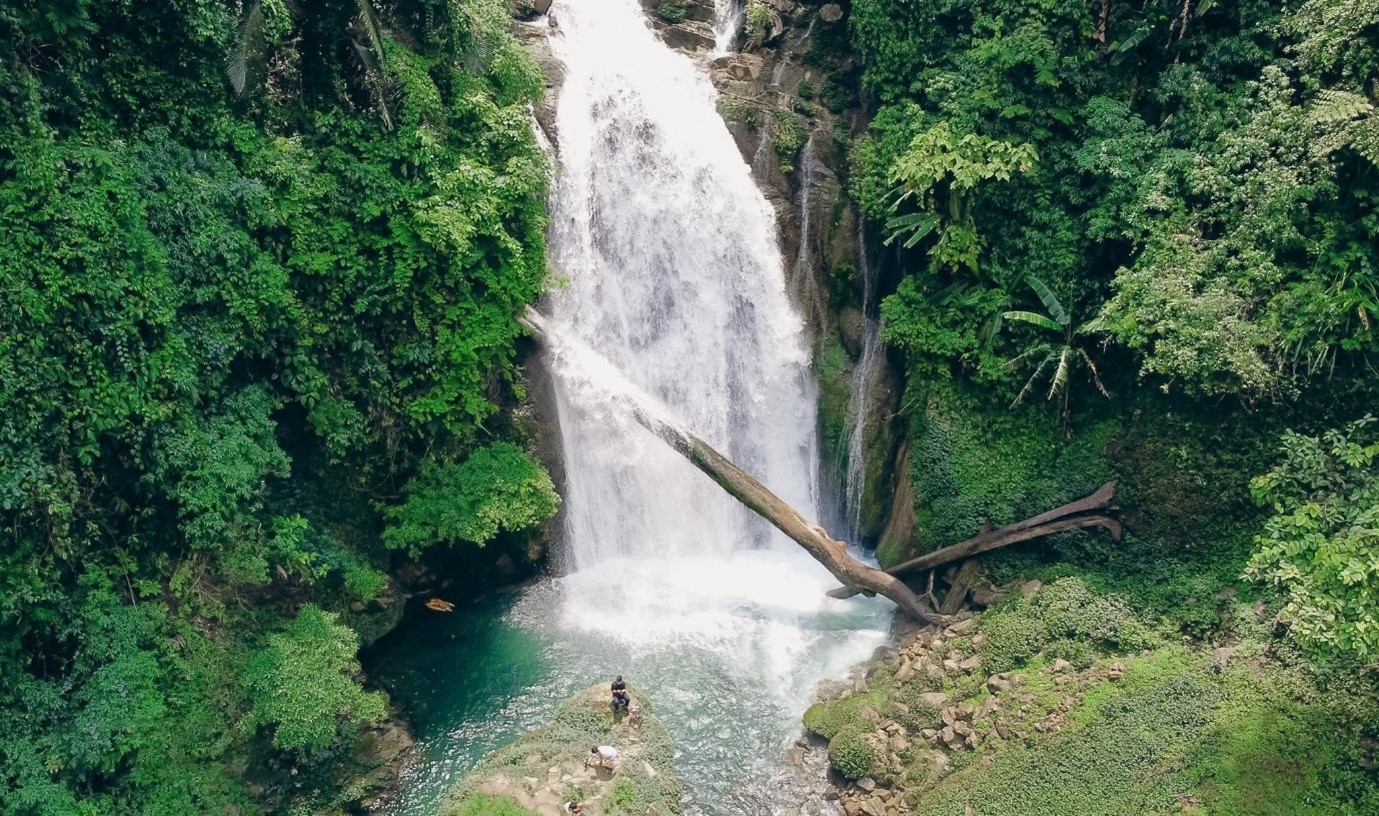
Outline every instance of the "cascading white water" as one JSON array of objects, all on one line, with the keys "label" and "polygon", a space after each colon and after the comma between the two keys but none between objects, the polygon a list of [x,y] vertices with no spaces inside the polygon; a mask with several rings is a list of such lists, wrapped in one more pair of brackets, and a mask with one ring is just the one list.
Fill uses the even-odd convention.
[{"label": "cascading white water", "polygon": [[868,258],[863,224],[859,219],[857,238],[859,267],[858,272],[863,288],[862,304],[863,326],[861,353],[853,372],[847,416],[848,454],[845,478],[845,494],[853,540],[860,538],[860,513],[865,485],[866,463],[865,436],[873,406],[869,403],[874,391],[873,386],[884,364],[880,318],[875,312],[876,275]]},{"label": "cascading white water", "polygon": [[487,753],[547,719],[561,698],[620,673],[645,695],[677,743],[675,766],[687,790],[686,813],[695,816],[761,816],[794,807],[771,783],[818,680],[842,676],[885,640],[892,607],[881,599],[832,600],[824,594],[835,582],[825,569],[619,410],[628,398],[673,415],[808,516],[819,512],[816,395],[803,322],[789,301],[773,215],[718,115],[714,91],[702,69],[656,40],[635,0],[556,0],[551,48],[567,67],[557,115],[558,172],[551,202],[550,254],[565,285],[550,295],[548,368],[553,375],[564,457],[565,573],[450,616],[432,616],[396,654],[398,686],[413,689],[422,754],[394,816],[434,815],[449,787]]},{"label": "cascading white water", "polygon": [[[560,336],[594,351],[620,373],[615,376],[588,354],[551,355],[565,463],[566,576],[559,581],[561,627],[623,644],[631,656],[648,651],[699,664],[692,674],[738,690],[740,701],[720,699],[723,690],[663,679],[662,695],[680,699],[697,712],[670,729],[692,757],[683,771],[693,791],[699,766],[721,743],[752,755],[732,773],[770,758],[792,738],[812,685],[863,658],[883,640],[889,611],[881,601],[835,602],[822,594],[834,582],[823,568],[651,435],[609,412],[607,389],[623,376],[805,514],[818,518],[817,396],[803,320],[789,300],[773,214],[715,109],[716,95],[703,70],[656,39],[635,0],[557,1],[553,14],[561,23],[551,48],[567,69],[557,114],[559,169],[552,199],[551,253],[564,286],[551,295],[551,328]],[[750,706],[752,717],[733,713],[737,705]]]}]

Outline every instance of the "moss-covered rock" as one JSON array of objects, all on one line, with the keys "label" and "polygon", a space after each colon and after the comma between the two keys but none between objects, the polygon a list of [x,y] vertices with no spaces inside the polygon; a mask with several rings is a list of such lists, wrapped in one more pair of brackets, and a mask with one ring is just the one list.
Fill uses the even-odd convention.
[{"label": "moss-covered rock", "polygon": [[[624,716],[615,718],[609,706],[607,685],[600,684],[584,690],[561,705],[550,722],[491,754],[453,789],[442,811],[443,816],[468,816],[476,801],[505,796],[518,806],[539,816],[562,816],[564,803],[571,800],[584,801],[589,816],[678,816],[681,812],[682,788],[673,768],[674,749],[668,733],[654,714],[650,702],[635,688],[631,694],[641,709],[641,724],[634,725]],[[584,765],[592,745],[611,745],[620,751],[618,766],[613,772]]]}]

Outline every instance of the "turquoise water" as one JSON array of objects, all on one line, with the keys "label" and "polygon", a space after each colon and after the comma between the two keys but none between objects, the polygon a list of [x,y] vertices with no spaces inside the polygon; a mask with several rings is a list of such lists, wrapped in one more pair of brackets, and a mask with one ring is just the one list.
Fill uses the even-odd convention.
[{"label": "turquoise water", "polygon": [[[515,592],[490,596],[448,615],[420,610],[374,656],[371,668],[411,709],[422,758],[389,816],[430,816],[448,789],[486,754],[547,720],[561,700],[581,689],[621,673],[646,693],[677,744],[676,767],[687,789],[687,812],[707,816],[760,816],[785,750],[800,733],[799,719],[818,680],[842,675],[884,642],[890,611],[884,602],[820,600],[829,577],[801,552],[748,551],[728,562],[664,564],[672,579],[653,593],[671,605],[638,617],[590,621],[579,599],[600,596],[598,573],[544,581]],[[774,584],[749,595],[727,576],[733,573]],[[625,581],[627,570],[613,570]]]}]

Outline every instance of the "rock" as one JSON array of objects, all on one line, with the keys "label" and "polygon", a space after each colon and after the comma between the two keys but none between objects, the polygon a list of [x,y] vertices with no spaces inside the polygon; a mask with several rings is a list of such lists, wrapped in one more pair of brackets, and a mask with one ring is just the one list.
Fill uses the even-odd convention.
[{"label": "rock", "polygon": [[843,18],[843,11],[840,5],[836,3],[827,3],[820,8],[819,13],[820,18],[826,22],[831,23],[837,22]]},{"label": "rock", "polygon": [[910,661],[906,659],[894,677],[896,683],[902,684],[909,680],[914,675],[914,664]]},{"label": "rock", "polygon": [[975,619],[969,617],[968,619],[960,620],[952,624],[945,629],[945,634],[950,637],[962,634],[972,629],[975,624]]},{"label": "rock", "polygon": [[1035,579],[1022,583],[1019,587],[1019,591],[1022,597],[1026,598],[1030,598],[1041,590],[1043,586],[1042,581]]},{"label": "rock", "polygon": [[956,735],[968,736],[975,732],[971,724],[963,720],[957,720],[950,725],[952,730]]},{"label": "rock", "polygon": [[512,6],[513,16],[520,20],[529,21],[548,13],[552,4],[552,0],[516,0]]},{"label": "rock", "polygon": [[979,586],[971,589],[970,594],[971,601],[976,605],[986,607],[997,605],[1004,602],[1008,596],[989,587],[983,587]]},{"label": "rock", "polygon": [[959,667],[965,671],[970,672],[981,666],[982,661],[980,655],[974,655],[959,663]]},{"label": "rock", "polygon": [[1004,740],[1009,740],[1011,736],[1011,733],[1008,727],[1004,724],[996,724],[994,731],[998,737]]},{"label": "rock", "polygon": [[995,696],[989,696],[978,709],[975,716],[979,718],[984,718],[1000,708],[999,702]]},{"label": "rock", "polygon": [[1213,663],[1218,669],[1225,668],[1228,664],[1233,655],[1235,650],[1235,646],[1224,646],[1213,650],[1211,654]]},{"label": "rock", "polygon": [[855,785],[862,790],[870,793],[876,789],[876,782],[870,777],[863,777],[855,782]]},{"label": "rock", "polygon": [[962,670],[959,663],[951,658],[944,660],[942,665],[944,670],[948,673],[956,673]]},{"label": "rock", "polygon": [[927,692],[919,695],[919,700],[926,705],[936,709],[941,709],[947,705],[948,699],[947,695],[941,692]]},{"label": "rock", "polygon": [[1072,670],[1073,667],[1071,663],[1064,659],[1058,657],[1053,663],[1051,667],[1053,672],[1066,672]]},{"label": "rock", "polygon": [[1126,668],[1123,664],[1118,662],[1109,667],[1108,672],[1108,677],[1112,680],[1119,680],[1126,672]]},{"label": "rock", "polygon": [[861,813],[867,814],[867,816],[885,816],[885,805],[874,798],[870,798],[863,801],[861,807]]},{"label": "rock", "polygon": [[909,751],[911,747],[909,739],[902,734],[897,734],[892,736],[891,740],[891,744],[894,751],[901,754]]},{"label": "rock", "polygon": [[986,684],[989,691],[993,694],[1008,690],[1012,686],[1011,682],[1004,674],[998,673],[988,677]]},{"label": "rock", "polygon": [[858,816],[862,811],[861,803],[855,800],[843,800],[843,809],[846,816]]},{"label": "rock", "polygon": [[902,702],[898,701],[893,701],[892,706],[896,712],[903,715],[909,714],[911,710],[909,706]]},{"label": "rock", "polygon": [[716,76],[721,75],[740,81],[751,81],[759,78],[763,69],[764,61],[760,55],[747,53],[733,53],[715,59],[710,65],[711,74]]}]

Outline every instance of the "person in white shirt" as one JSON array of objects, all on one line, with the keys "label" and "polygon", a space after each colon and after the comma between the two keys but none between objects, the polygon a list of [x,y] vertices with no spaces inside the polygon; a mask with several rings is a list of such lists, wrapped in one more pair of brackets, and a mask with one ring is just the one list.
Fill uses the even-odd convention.
[{"label": "person in white shirt", "polygon": [[591,747],[591,753],[587,763],[591,765],[598,765],[610,771],[615,770],[619,753],[617,749],[611,746],[604,745]]}]

